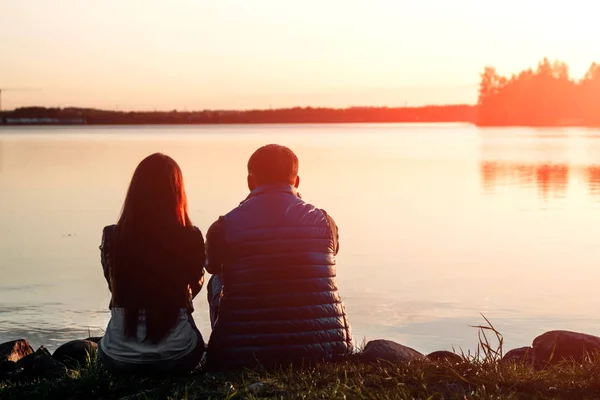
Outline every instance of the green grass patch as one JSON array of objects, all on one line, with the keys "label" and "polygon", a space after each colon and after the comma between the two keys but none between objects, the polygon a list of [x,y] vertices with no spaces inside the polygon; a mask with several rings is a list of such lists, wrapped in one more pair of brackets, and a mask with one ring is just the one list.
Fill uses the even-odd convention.
[{"label": "green grass patch", "polygon": [[72,370],[62,379],[22,383],[14,382],[0,382],[0,399],[7,399],[154,399],[446,399],[589,399],[600,398],[600,362],[589,359],[582,362],[563,362],[548,369],[537,371],[528,365],[501,362],[503,341],[501,336],[486,319],[489,325],[479,326],[479,345],[475,354],[462,354],[462,361],[455,364],[444,361],[417,361],[401,364],[380,361],[372,364],[361,363],[356,355],[344,362],[323,364],[304,368],[292,367],[275,370],[248,370],[224,373],[214,373],[198,371],[185,376],[161,378],[147,378],[113,375],[102,369],[91,355],[86,365],[76,370]]},{"label": "green grass patch", "polygon": [[393,365],[383,362],[376,364],[362,364],[356,361],[322,365],[309,368],[285,368],[275,371],[246,371],[226,373],[196,373],[186,376],[157,379],[114,376],[95,366],[88,366],[70,373],[67,377],[58,380],[23,383],[0,383],[0,398],[15,399],[46,399],[50,398],[71,399],[87,398],[120,399],[414,399],[522,399],[590,399],[600,397],[600,363],[564,363],[545,371],[535,371],[530,367],[521,365],[465,361],[455,365],[444,362],[415,362],[402,365]]}]

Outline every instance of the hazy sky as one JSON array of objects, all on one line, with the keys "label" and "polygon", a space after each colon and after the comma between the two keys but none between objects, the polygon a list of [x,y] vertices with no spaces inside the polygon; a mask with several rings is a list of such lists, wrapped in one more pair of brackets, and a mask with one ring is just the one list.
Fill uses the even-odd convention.
[{"label": "hazy sky", "polygon": [[600,30],[593,1],[479,0],[114,0],[0,0],[0,87],[30,88],[39,90],[3,92],[3,108],[35,104],[64,107],[71,105],[126,109],[179,109],[279,107],[304,105],[342,107],[352,105],[419,105],[427,103],[475,103],[477,94],[478,75],[486,64],[495,65],[501,73],[511,73],[536,64],[544,56],[562,59],[570,65],[573,75],[581,76],[592,61],[600,61]]}]

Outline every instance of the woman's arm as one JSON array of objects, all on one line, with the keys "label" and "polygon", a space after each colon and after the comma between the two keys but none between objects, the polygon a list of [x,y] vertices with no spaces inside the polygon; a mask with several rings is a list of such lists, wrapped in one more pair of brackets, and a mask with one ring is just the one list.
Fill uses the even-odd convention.
[{"label": "woman's arm", "polygon": [[206,259],[205,246],[204,239],[200,230],[196,227],[194,227],[191,253],[192,257],[189,286],[191,291],[192,299],[201,291],[204,283],[204,279]]},{"label": "woman's arm", "polygon": [[109,225],[111,226],[106,226],[103,230],[100,248],[101,254],[101,263],[103,270],[104,276],[108,284],[109,289],[112,293],[111,280],[110,278],[111,274],[112,263],[111,256],[112,246],[116,225]]}]

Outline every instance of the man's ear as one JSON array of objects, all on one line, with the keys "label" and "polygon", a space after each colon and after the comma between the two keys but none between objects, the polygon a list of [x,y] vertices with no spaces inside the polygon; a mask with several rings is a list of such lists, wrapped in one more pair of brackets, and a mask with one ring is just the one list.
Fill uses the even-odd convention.
[{"label": "man's ear", "polygon": [[299,187],[300,179],[299,175],[298,177],[297,175],[295,179],[294,187],[297,188]]},{"label": "man's ear", "polygon": [[248,187],[250,191],[253,191],[256,187],[255,181],[252,175],[249,174],[247,177],[247,181]]}]

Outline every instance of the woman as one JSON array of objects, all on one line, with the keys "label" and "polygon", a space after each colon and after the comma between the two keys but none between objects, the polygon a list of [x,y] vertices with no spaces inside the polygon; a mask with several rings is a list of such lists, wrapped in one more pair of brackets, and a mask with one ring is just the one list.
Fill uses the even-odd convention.
[{"label": "woman", "polygon": [[110,370],[146,373],[163,372],[187,372],[197,366],[204,352],[204,341],[191,316],[193,311],[192,300],[201,290],[204,279],[205,253],[203,235],[191,222],[187,213],[187,203],[181,170],[173,158],[157,153],[149,156],[140,162],[133,175],[118,223],[104,228],[101,247],[101,259],[105,277],[112,295],[110,304],[111,316],[104,336],[99,343],[99,359]]}]

